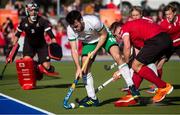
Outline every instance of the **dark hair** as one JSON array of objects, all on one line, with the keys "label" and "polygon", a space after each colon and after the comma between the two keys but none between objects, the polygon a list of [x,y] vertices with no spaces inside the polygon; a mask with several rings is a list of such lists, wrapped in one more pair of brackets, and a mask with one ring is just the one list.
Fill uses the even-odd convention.
[{"label": "dark hair", "polygon": [[75,20],[80,21],[82,18],[82,16],[80,12],[76,10],[72,10],[74,11],[69,12],[66,17],[66,21],[71,25],[75,23],[74,22]]},{"label": "dark hair", "polygon": [[110,28],[109,28],[112,33],[114,33],[118,26],[119,27],[123,25],[123,23],[121,22],[115,22],[111,24]]},{"label": "dark hair", "polygon": [[169,10],[170,10],[171,8],[172,12],[176,12],[176,8],[172,5],[170,4],[166,6],[165,5],[164,12],[164,13]]},{"label": "dark hair", "polygon": [[130,13],[131,15],[134,10],[139,12],[141,16],[143,13],[143,11],[141,7],[139,6],[133,6],[130,11],[129,13]]}]

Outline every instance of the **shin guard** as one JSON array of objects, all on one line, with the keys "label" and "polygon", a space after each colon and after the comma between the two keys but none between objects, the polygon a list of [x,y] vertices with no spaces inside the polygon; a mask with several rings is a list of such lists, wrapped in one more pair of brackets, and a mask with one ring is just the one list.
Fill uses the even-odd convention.
[{"label": "shin guard", "polygon": [[17,70],[18,78],[19,83],[22,88],[22,89],[27,90],[28,90],[32,89],[36,87],[36,78],[39,79],[41,78],[42,80],[42,73],[41,75],[36,71],[37,69],[36,70],[37,66],[37,62],[33,61],[33,59],[29,58],[25,59],[22,59],[16,60],[16,66]]}]

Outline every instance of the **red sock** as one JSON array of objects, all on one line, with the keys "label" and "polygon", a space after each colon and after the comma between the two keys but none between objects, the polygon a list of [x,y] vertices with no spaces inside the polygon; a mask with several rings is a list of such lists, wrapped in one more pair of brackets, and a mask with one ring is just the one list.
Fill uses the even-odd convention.
[{"label": "red sock", "polygon": [[158,88],[162,88],[166,87],[166,82],[163,81],[157,76],[156,75],[151,69],[146,66],[142,66],[142,67],[138,73],[140,76],[149,81],[156,85]]},{"label": "red sock", "polygon": [[161,80],[162,76],[162,72],[163,74],[162,68],[161,68],[157,70],[158,74],[158,76]]},{"label": "red sock", "polygon": [[143,78],[139,76],[135,71],[133,74],[133,75],[132,79],[137,90],[138,89],[139,89],[141,83],[143,79]]}]

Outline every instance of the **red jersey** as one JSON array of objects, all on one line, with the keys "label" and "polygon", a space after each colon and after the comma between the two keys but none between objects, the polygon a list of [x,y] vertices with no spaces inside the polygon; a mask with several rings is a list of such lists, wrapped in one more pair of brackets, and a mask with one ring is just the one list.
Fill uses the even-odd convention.
[{"label": "red jersey", "polygon": [[160,26],[164,29],[165,29],[166,32],[170,35],[172,40],[173,40],[173,46],[179,46],[180,44],[180,15],[177,15],[175,21],[171,23],[168,19],[163,19],[160,24]]},{"label": "red jersey", "polygon": [[130,37],[131,44],[137,48],[138,48],[138,49],[143,47],[144,45],[144,41],[145,41],[152,38],[162,32],[163,32],[163,31],[160,26],[156,24],[151,21],[143,19],[138,19],[136,20],[126,22],[123,26],[122,26],[120,34],[121,38],[125,35],[129,35]]}]

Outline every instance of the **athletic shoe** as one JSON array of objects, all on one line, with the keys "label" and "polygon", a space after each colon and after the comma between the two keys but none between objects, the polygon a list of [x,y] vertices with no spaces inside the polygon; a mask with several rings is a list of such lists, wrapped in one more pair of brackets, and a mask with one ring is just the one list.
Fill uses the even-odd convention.
[{"label": "athletic shoe", "polygon": [[138,90],[136,89],[134,85],[130,86],[129,85],[129,89],[133,97],[136,98],[140,96],[140,94]]},{"label": "athletic shoe", "polygon": [[173,90],[173,86],[171,84],[167,83],[166,82],[166,87],[164,88],[158,88],[158,89],[155,95],[152,100],[153,100],[154,104],[155,103],[159,102],[163,100],[167,94],[170,94]]},{"label": "athletic shoe", "polygon": [[43,67],[40,63],[38,66],[39,71],[42,73],[47,75],[48,76],[56,76],[56,77],[60,74],[58,72],[54,72],[54,69],[52,68],[53,66],[50,67],[50,70],[45,69],[44,66]]},{"label": "athletic shoe", "polygon": [[88,96],[86,97],[79,101],[80,100],[76,100],[76,102],[80,105],[84,103],[88,100],[89,100],[89,97]]},{"label": "athletic shoe", "polygon": [[155,85],[151,85],[150,88],[151,89],[146,90],[147,93],[152,94],[156,93],[157,89],[158,89]]},{"label": "athletic shoe", "polygon": [[94,106],[98,106],[99,104],[99,100],[97,99],[95,100],[89,97],[87,98],[80,103],[79,106],[81,108]]},{"label": "athletic shoe", "polygon": [[126,95],[118,100],[119,101],[114,102],[114,104],[116,107],[127,106],[136,105],[137,103],[137,102],[134,97],[130,94],[128,94]]}]

